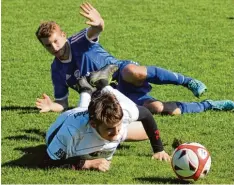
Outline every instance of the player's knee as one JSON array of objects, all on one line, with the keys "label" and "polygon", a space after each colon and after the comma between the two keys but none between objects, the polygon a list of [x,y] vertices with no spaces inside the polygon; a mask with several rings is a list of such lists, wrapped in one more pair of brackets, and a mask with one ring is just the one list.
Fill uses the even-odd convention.
[{"label": "player's knee", "polygon": [[128,82],[129,82],[133,81],[136,76],[135,72],[136,74],[135,70],[134,72],[135,65],[130,64],[126,66],[125,66],[122,71],[122,75],[124,80]]},{"label": "player's knee", "polygon": [[158,101],[157,102],[147,103],[144,104],[145,107],[149,109],[152,114],[159,114],[163,113],[164,107],[163,103]]},{"label": "player's knee", "polygon": [[177,107],[176,103],[168,102],[164,103],[159,101],[155,101],[153,102],[149,102],[144,104],[145,107],[149,109],[152,114],[158,114],[175,115],[179,115],[181,114],[181,110]]},{"label": "player's knee", "polygon": [[164,108],[164,109],[162,113],[168,114],[171,115],[180,115],[181,114],[181,110],[180,109],[177,105],[176,103],[172,102],[165,102],[164,104],[163,102]]},{"label": "player's knee", "polygon": [[126,66],[125,66],[122,71],[122,76],[124,80],[135,85],[141,85],[145,79],[146,78],[146,74],[147,74],[145,69],[146,68],[142,66],[138,66],[134,64],[130,64]]}]

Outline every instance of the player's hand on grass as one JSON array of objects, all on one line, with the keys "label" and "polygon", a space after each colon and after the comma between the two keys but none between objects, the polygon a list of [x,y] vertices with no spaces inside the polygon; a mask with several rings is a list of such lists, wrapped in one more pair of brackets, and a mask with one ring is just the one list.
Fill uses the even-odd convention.
[{"label": "player's hand on grass", "polygon": [[102,158],[98,159],[90,160],[86,160],[85,164],[83,168],[84,169],[93,169],[104,172],[108,171],[110,168],[111,161],[107,161],[106,159]]},{"label": "player's hand on grass", "polygon": [[152,157],[152,159],[156,159],[162,161],[170,161],[171,160],[171,156],[170,156],[164,151],[159,152],[155,153]]},{"label": "player's hand on grass", "polygon": [[51,109],[53,102],[50,98],[49,96],[44,93],[42,99],[41,98],[37,98],[36,102],[36,106],[39,110],[40,108],[40,113],[49,112]]},{"label": "player's hand on grass", "polygon": [[86,21],[86,25],[87,24],[91,26],[99,28],[101,30],[105,29],[104,28],[104,21],[100,14],[90,3],[87,2],[82,4],[81,3],[80,7],[82,11],[80,13],[82,16],[88,19],[88,21]]}]

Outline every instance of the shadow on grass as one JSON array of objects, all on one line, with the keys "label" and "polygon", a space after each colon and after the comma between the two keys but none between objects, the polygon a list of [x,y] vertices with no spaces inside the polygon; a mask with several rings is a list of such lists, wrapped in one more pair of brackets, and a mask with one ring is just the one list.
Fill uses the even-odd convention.
[{"label": "shadow on grass", "polygon": [[[46,153],[46,145],[44,144],[40,144],[42,145],[27,147],[20,147],[13,149],[16,150],[17,150],[23,153],[23,156],[18,159],[4,163],[3,162],[2,167],[16,167],[34,169],[44,169],[60,167],[63,168],[71,168],[68,166],[63,166],[65,165],[58,166],[61,164],[46,164],[45,166],[45,160],[49,159],[45,156],[49,156]],[[21,130],[28,133],[35,133],[39,135],[44,136],[45,134],[39,130],[37,129],[34,129],[30,130]],[[20,140],[30,138],[27,136],[12,136],[10,137],[6,137],[6,139],[20,139]],[[120,146],[119,149],[129,149],[130,146]]]},{"label": "shadow on grass", "polygon": [[32,134],[36,134],[44,138],[45,138],[46,135],[45,132],[43,132],[38,129],[23,129],[20,131],[22,131],[26,133]]},{"label": "shadow on grass", "polygon": [[45,138],[45,134],[46,136],[45,132],[43,132],[38,129],[21,129],[23,130],[19,130],[25,133],[27,133],[25,134],[16,136],[9,136],[2,139],[17,140],[25,140],[30,141],[28,140],[33,141],[40,141],[40,139],[39,138],[34,136],[30,136],[26,135],[26,134],[35,134],[43,138]]},{"label": "shadow on grass", "polygon": [[22,114],[31,113],[37,113],[39,112],[38,109],[39,108],[27,106],[2,106],[1,109],[1,111],[21,111]]},{"label": "shadow on grass", "polygon": [[127,145],[119,144],[117,148],[119,150],[129,150],[130,149],[130,145]]},{"label": "shadow on grass", "polygon": [[135,178],[135,180],[140,181],[142,184],[146,182],[158,184],[158,182],[160,182],[164,184],[169,184],[167,183],[174,184],[193,184],[193,182],[191,181],[187,181],[175,178],[170,178],[154,177],[146,177],[142,178]]},{"label": "shadow on grass", "polygon": [[[39,113],[39,109],[35,107],[27,106],[2,106],[1,109],[1,111],[20,111],[20,114],[24,114],[35,113]],[[69,107],[68,110],[75,108],[76,107]]]},{"label": "shadow on grass", "polygon": [[39,168],[44,168],[42,165],[43,163],[46,151],[46,145],[42,144],[44,145],[40,145],[33,147],[19,148],[15,148],[15,150],[18,150],[24,153],[24,154],[21,158],[8,162],[2,164],[2,167],[15,167],[30,168],[34,168],[32,169]]},{"label": "shadow on grass", "polygon": [[[23,156],[18,159],[8,162],[2,164],[2,167],[10,166],[13,167],[32,168],[45,168],[43,165],[44,160],[46,155],[46,145],[44,144],[40,145],[31,147],[17,148],[13,149],[16,150],[21,151],[23,154]],[[44,140],[45,136],[45,132],[42,131],[38,129],[23,129],[19,131],[23,132],[23,134],[21,135],[13,136],[9,136],[2,139],[15,140],[19,140],[19,141],[23,140],[23,142],[26,141],[37,141],[35,142],[41,141],[42,137]]]},{"label": "shadow on grass", "polygon": [[15,140],[20,140],[35,141],[40,141],[40,139],[35,137],[24,135],[19,135],[17,136],[9,136],[4,138],[4,139]]}]

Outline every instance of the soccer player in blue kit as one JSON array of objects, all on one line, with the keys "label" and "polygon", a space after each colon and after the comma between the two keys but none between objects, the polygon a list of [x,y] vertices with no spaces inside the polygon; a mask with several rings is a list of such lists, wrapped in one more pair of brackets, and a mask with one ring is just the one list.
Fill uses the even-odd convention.
[{"label": "soccer player in blue kit", "polygon": [[110,169],[111,160],[120,142],[127,140],[131,140],[135,137],[136,133],[129,133],[128,125],[135,121],[141,121],[145,131],[150,141],[154,153],[152,157],[154,159],[166,161],[170,161],[171,158],[164,150],[157,125],[152,115],[148,109],[142,106],[137,105],[117,90],[108,85],[105,74],[105,76],[96,76],[93,84],[99,90],[97,91],[87,82],[86,77],[78,78],[77,87],[78,85],[80,94],[87,93],[90,97],[91,100],[89,104],[89,99],[86,100],[88,107],[78,107],[67,111],[61,114],[57,119],[50,127],[46,135],[46,140],[47,148],[44,163],[44,167],[65,167],[78,170],[85,169],[93,169],[105,172]]},{"label": "soccer player in blue kit", "polygon": [[[169,84],[180,85],[185,87],[192,91],[193,94],[198,97],[206,90],[206,86],[201,81],[185,76],[181,74],[169,71],[165,69],[154,66],[142,66],[133,61],[117,59],[106,51],[98,42],[100,33],[104,30],[104,21],[98,11],[89,3],[84,3],[80,6],[81,10],[80,14],[89,20],[85,23],[91,26],[72,36],[67,39],[65,32],[63,32],[58,24],[52,21],[41,23],[36,33],[37,38],[46,49],[55,57],[51,67],[51,73],[54,89],[54,93],[55,101],[52,101],[50,97],[43,93],[43,98],[37,98],[36,105],[40,110],[40,112],[54,111],[59,112],[68,108],[68,103],[69,87],[77,91],[77,79],[81,76],[88,76],[90,72],[95,71],[109,64],[116,64],[120,68],[112,77],[119,83],[114,87],[117,89],[137,104],[147,107],[153,114],[161,113],[173,115],[188,113],[196,113],[208,110],[234,110],[234,102],[230,100],[215,101],[209,100],[198,102],[164,102],[156,99],[149,95],[152,87],[151,87],[150,83],[161,85],[164,84]],[[80,99],[89,97],[84,93],[80,97]]]}]

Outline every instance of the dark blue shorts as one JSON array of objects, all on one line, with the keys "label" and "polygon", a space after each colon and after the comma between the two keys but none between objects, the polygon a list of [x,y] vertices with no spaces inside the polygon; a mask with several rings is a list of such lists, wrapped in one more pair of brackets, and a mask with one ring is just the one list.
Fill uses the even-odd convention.
[{"label": "dark blue shorts", "polygon": [[122,75],[122,70],[129,64],[131,64],[140,65],[136,62],[130,61],[121,61],[118,63],[119,69],[113,76],[113,79],[117,81],[118,83],[118,85],[112,85],[113,87],[117,89],[126,96],[138,105],[143,105],[145,101],[150,100],[156,101],[156,99],[149,95],[150,90],[151,92],[152,86],[147,82],[143,82],[145,83],[141,86],[134,86],[134,85],[123,80]]}]

